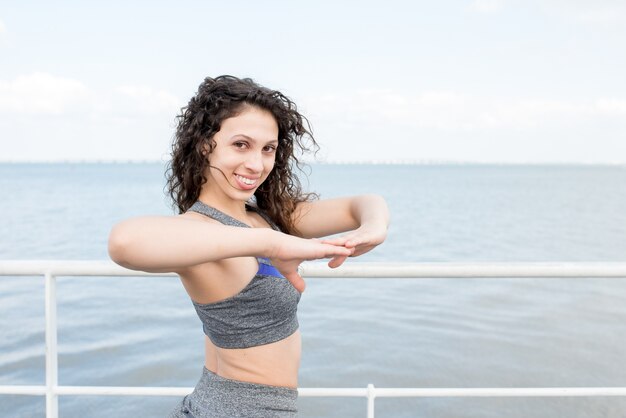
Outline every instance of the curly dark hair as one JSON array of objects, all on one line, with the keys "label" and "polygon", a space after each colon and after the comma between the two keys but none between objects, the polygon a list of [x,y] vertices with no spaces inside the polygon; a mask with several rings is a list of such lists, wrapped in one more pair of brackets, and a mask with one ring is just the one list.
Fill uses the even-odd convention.
[{"label": "curly dark hair", "polygon": [[249,78],[240,79],[229,75],[224,75],[214,78],[207,77],[200,85],[196,94],[177,117],[177,128],[172,146],[171,157],[166,170],[166,190],[173,201],[172,206],[183,214],[198,198],[203,184],[208,180],[203,173],[210,162],[203,151],[207,145],[210,153],[214,149],[215,143],[212,138],[220,129],[222,122],[226,119],[237,115],[247,104],[269,111],[274,117],[278,126],[278,138],[279,144],[276,151],[274,168],[255,193],[257,207],[262,210],[286,233],[298,234],[293,222],[292,215],[298,203],[311,200],[317,196],[312,193],[304,193],[299,180],[293,170],[295,166],[300,172],[304,167],[295,154],[295,150],[303,153],[312,150],[317,151],[319,147],[312,135],[309,121],[298,112],[296,105],[287,97],[280,92],[259,85]]}]

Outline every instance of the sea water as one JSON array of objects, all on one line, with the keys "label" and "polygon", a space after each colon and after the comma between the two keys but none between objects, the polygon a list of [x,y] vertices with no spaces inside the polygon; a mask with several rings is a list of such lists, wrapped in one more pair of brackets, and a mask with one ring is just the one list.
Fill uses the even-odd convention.
[{"label": "sea water", "polygon": [[[299,378],[300,387],[415,387],[551,387],[626,386],[626,279],[546,279],[310,279],[298,309],[303,341],[303,355]],[[304,186],[324,198],[377,192],[387,200],[392,218],[387,241],[370,253],[347,262],[626,262],[626,168],[622,166],[538,165],[313,165]],[[59,277],[58,286],[59,385],[136,386],[194,386],[200,376],[204,356],[202,327],[178,279],[169,277]],[[170,215],[174,213],[164,193],[164,164],[0,164],[0,260],[54,259],[71,260],[107,260],[106,243],[111,226],[122,219],[144,215]],[[0,277],[0,385],[44,385],[44,289],[42,277]],[[376,417],[619,417],[626,411],[625,398],[377,398]],[[60,417],[164,417],[178,401],[179,397],[89,396],[59,396]],[[300,398],[300,417],[365,417],[365,398]],[[44,417],[45,397],[0,395],[0,417]]]}]

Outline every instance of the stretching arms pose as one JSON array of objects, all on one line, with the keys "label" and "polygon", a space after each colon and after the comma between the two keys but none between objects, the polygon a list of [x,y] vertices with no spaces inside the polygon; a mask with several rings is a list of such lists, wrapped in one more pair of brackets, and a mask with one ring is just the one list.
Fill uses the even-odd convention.
[{"label": "stretching arms pose", "polygon": [[184,398],[172,413],[171,417],[227,417],[244,416],[267,417],[294,417],[297,413],[297,382],[301,344],[296,311],[305,284],[297,268],[305,260],[329,259],[329,267],[338,268],[347,258],[363,254],[384,242],[390,217],[384,200],[375,194],[322,200],[303,192],[292,168],[297,164],[296,153],[306,149],[305,140],[317,146],[308,129],[306,121],[289,99],[278,91],[267,89],[248,79],[222,76],[205,79],[179,118],[168,175],[168,189],[180,213],[176,216],[150,216],[128,219],[114,226],[109,237],[109,254],[116,263],[131,269],[152,272],[177,272],[203,325],[205,336],[205,362],[200,380],[192,393]]}]

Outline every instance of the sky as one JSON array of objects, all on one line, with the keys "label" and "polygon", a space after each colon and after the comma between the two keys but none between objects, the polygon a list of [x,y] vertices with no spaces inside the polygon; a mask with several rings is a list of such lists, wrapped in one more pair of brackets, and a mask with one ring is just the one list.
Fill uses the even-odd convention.
[{"label": "sky", "polygon": [[316,162],[377,162],[578,163],[626,164],[626,2],[603,0],[332,1],[301,2],[287,1],[112,1],[103,2],[25,1],[0,6],[0,161],[168,161],[177,116],[205,77],[226,74],[249,78],[288,95],[310,122],[320,147]]}]

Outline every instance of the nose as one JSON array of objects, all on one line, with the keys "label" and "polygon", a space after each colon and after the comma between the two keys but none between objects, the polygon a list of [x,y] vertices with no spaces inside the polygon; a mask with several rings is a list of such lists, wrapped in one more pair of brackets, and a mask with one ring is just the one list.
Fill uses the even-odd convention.
[{"label": "nose", "polygon": [[254,172],[261,172],[263,169],[263,155],[259,152],[250,152],[246,159],[244,164],[246,168]]}]

